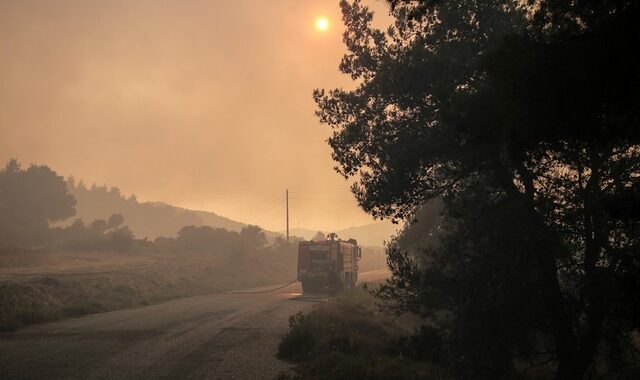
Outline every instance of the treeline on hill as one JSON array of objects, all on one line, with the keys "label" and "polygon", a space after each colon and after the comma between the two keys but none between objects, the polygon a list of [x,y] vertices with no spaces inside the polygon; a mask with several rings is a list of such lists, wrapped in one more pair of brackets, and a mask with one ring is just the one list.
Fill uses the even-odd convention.
[{"label": "treeline on hill", "polygon": [[181,227],[191,225],[211,225],[231,231],[240,231],[244,224],[234,221],[211,212],[188,210],[157,202],[141,202],[133,195],[125,197],[117,187],[110,187],[94,185],[87,186],[81,181],[76,181],[72,176],[66,179],[68,192],[76,199],[75,212],[76,216],[86,221],[104,218],[115,213],[121,213],[127,221],[127,224],[136,236],[152,239],[163,236],[173,236]]},{"label": "treeline on hill", "polygon": [[0,170],[0,246],[25,248],[62,246],[66,248],[87,249],[100,249],[104,248],[127,249],[133,245],[134,237],[130,230],[122,225],[125,219],[119,214],[114,214],[107,220],[97,219],[87,225],[79,218],[67,227],[51,227],[54,223],[64,221],[72,217],[75,213],[76,200],[68,191],[64,179],[46,166],[32,165],[24,170],[15,159],[9,161],[4,169]]},{"label": "treeline on hill", "polygon": [[[417,316],[422,324],[406,341],[409,345],[389,356],[399,360],[408,356],[446,371],[447,377],[481,379],[524,378],[584,379],[589,378],[640,378],[640,56],[636,54],[640,41],[640,3],[636,1],[544,0],[530,1],[500,0],[388,1],[395,23],[386,33],[371,26],[372,13],[357,0],[340,2],[346,27],[344,39],[348,49],[339,69],[357,82],[355,90],[315,91],[319,119],[334,129],[329,142],[340,173],[357,181],[353,191],[364,209],[378,217],[405,220],[437,198],[443,201],[442,219],[429,240],[408,244],[401,239],[389,246],[388,259],[393,276],[376,293],[389,311]],[[343,378],[334,365],[315,372],[303,372],[307,378]],[[365,366],[352,378],[398,378],[392,371],[380,377]],[[295,318],[291,331],[316,328]],[[404,235],[414,235],[411,226]]]},{"label": "treeline on hill", "polygon": [[[82,251],[101,250],[125,251],[135,249],[150,249],[173,250],[181,249],[204,250],[242,254],[263,249],[268,243],[265,232],[258,226],[250,225],[242,227],[239,232],[205,226],[186,225],[179,230],[176,238],[166,237],[158,237],[153,242],[146,239],[136,239],[133,233],[125,223],[125,217],[119,213],[112,214],[108,219],[98,218],[88,223],[79,218],[65,226],[59,225],[75,216],[76,199],[67,189],[67,182],[47,166],[32,165],[24,170],[16,160],[11,160],[0,172],[0,247],[29,248],[47,248]],[[107,192],[115,203],[123,199],[115,188]],[[185,220],[177,217],[178,221],[197,222],[202,220],[187,215]],[[84,185],[74,185],[74,181],[69,181],[75,192],[82,191]],[[276,238],[274,248],[283,245],[282,238]],[[96,193],[103,188],[95,187],[91,192]],[[171,215],[176,215],[174,210],[168,210]]]}]

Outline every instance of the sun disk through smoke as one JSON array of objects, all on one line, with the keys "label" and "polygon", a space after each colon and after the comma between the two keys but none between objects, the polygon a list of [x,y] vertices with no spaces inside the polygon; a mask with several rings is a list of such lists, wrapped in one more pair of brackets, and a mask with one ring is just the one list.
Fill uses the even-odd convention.
[{"label": "sun disk through smoke", "polygon": [[328,29],[329,23],[329,22],[326,18],[322,17],[321,17],[317,19],[315,23],[316,29],[320,31],[324,31]]}]

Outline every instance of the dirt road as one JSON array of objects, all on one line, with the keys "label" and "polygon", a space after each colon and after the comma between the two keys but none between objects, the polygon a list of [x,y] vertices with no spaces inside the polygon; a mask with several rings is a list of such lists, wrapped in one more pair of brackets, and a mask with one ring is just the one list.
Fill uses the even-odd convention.
[{"label": "dirt road", "polygon": [[[159,379],[211,378],[218,379],[269,379],[290,366],[274,357],[279,339],[286,331],[290,314],[310,309],[313,304],[322,300],[301,297],[300,287],[297,283],[271,293],[241,294],[218,294],[185,298],[145,307],[99,314],[26,328],[14,333],[0,334],[0,379],[38,379],[43,378],[103,379],[114,378]],[[362,282],[384,278],[387,274],[386,270],[361,273]],[[251,290],[257,292],[271,287]]]}]

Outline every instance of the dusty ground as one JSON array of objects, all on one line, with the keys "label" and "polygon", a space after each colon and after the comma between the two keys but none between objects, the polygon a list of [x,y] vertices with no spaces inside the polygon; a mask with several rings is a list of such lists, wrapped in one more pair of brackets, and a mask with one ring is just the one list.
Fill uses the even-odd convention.
[{"label": "dusty ground", "polygon": [[[269,288],[252,289],[249,294],[218,294],[185,298],[145,307],[98,314],[25,328],[17,332],[0,334],[0,378],[7,379],[61,378],[82,379],[135,378],[148,379],[200,378],[227,379],[268,379],[290,366],[274,357],[279,339],[287,331],[288,317],[298,311],[310,309],[314,303],[322,300],[301,297],[298,283],[271,293],[251,293]],[[385,269],[360,274],[362,281],[376,280],[388,276]]]}]

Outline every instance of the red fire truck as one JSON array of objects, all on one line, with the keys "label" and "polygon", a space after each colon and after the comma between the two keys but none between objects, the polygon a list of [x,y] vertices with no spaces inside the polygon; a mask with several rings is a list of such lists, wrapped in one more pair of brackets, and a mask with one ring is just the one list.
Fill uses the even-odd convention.
[{"label": "red fire truck", "polygon": [[356,286],[358,274],[358,263],[361,257],[361,249],[354,238],[346,241],[338,239],[336,234],[330,234],[326,241],[300,241],[298,248],[298,280],[302,282],[303,293],[326,293],[333,294]]}]

